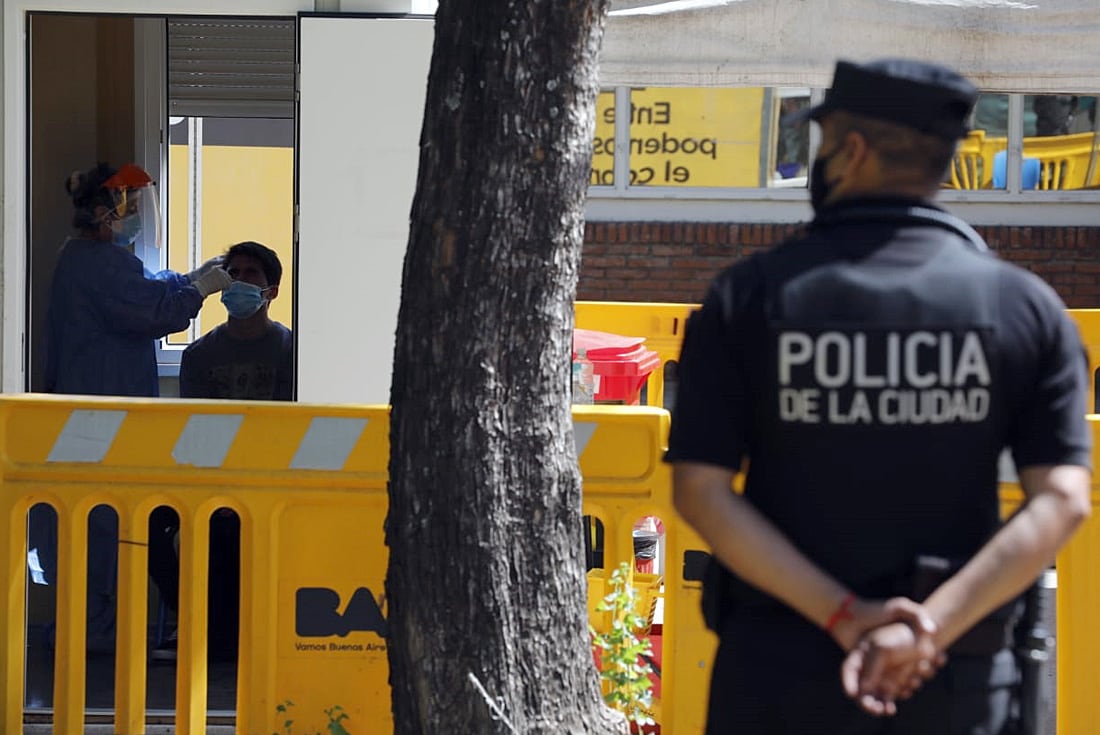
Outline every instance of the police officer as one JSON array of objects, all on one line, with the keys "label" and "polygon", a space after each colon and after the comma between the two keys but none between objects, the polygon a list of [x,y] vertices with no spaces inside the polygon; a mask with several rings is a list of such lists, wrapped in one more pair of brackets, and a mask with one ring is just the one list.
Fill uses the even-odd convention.
[{"label": "police officer", "polygon": [[[824,101],[807,114],[821,126],[822,141],[809,178],[814,220],[803,235],[729,267],[716,278],[685,332],[667,461],[673,463],[675,507],[731,573],[712,676],[707,734],[822,733],[994,734],[1003,732],[1018,672],[1010,646],[1015,598],[1039,575],[1089,512],[1090,433],[1085,422],[1087,367],[1078,334],[1055,293],[1038,278],[991,255],[971,228],[932,204],[978,94],[973,85],[950,69],[906,59],[839,64]],[[1008,522],[1001,524],[997,491],[999,456],[1009,449],[1028,501]],[[747,471],[743,496],[729,489],[745,463]],[[938,673],[930,664],[934,652],[948,657]],[[891,597],[915,599],[916,613]],[[839,675],[845,653],[846,694]],[[911,698],[900,701],[929,676]]]}]

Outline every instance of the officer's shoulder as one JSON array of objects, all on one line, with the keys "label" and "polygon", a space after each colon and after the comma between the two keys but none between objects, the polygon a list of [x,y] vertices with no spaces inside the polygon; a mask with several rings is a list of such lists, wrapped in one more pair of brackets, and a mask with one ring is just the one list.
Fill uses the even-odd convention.
[{"label": "officer's shoulder", "polygon": [[988,262],[996,263],[1000,283],[1005,302],[1011,305],[1014,304],[1029,311],[1042,310],[1064,312],[1066,305],[1053,287],[1038,275],[1020,266],[990,255]]},{"label": "officer's shoulder", "polygon": [[763,283],[763,259],[766,253],[758,252],[746,256],[723,268],[712,281],[709,289],[708,300],[718,297],[726,307],[742,307],[754,298]]},{"label": "officer's shoulder", "polygon": [[716,279],[727,284],[742,287],[749,287],[761,281],[767,272],[789,263],[796,262],[805,255],[812,252],[810,244],[814,238],[808,236],[808,231],[803,230],[796,235],[787,238],[774,245],[748,253],[720,271]]},{"label": "officer's shoulder", "polygon": [[803,260],[815,251],[814,244],[817,239],[807,231],[802,231],[797,234],[787,238],[769,247],[749,253],[724,269],[719,277],[734,282],[746,285],[761,278],[767,270]]},{"label": "officer's shoulder", "polygon": [[770,248],[748,254],[722,269],[712,281],[705,301],[718,309],[724,317],[731,318],[736,314],[757,311],[766,299],[767,282],[775,278],[782,279],[784,274],[800,268],[799,264],[813,250],[802,244],[802,238],[792,238]]},{"label": "officer's shoulder", "polygon": [[750,254],[728,268],[723,274],[730,284],[743,289],[758,287],[767,281],[791,276],[817,264],[828,251],[821,247],[820,239],[807,231],[786,239],[767,249]]}]

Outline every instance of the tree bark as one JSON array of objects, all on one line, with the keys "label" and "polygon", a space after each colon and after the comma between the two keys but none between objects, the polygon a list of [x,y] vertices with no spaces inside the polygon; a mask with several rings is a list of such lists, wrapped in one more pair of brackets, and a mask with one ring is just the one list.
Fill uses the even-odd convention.
[{"label": "tree bark", "polygon": [[[388,646],[396,734],[626,733],[624,720],[602,704],[588,634],[581,526],[581,495],[570,410],[571,336],[597,93],[597,57],[609,0],[445,0],[439,5],[394,357],[386,588],[389,623]],[[502,712],[495,714],[469,676],[474,676]]]}]

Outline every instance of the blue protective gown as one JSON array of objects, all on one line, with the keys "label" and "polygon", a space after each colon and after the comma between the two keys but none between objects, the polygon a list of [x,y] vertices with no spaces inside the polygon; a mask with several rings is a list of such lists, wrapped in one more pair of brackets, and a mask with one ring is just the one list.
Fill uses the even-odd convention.
[{"label": "blue protective gown", "polygon": [[[203,298],[186,277],[170,271],[150,275],[136,255],[109,242],[76,238],[68,240],[61,250],[50,293],[45,350],[45,387],[50,393],[156,397],[160,393],[154,340],[186,328],[202,306]],[[87,645],[89,651],[112,651],[114,644],[118,525],[116,512],[100,505],[89,516],[88,558]],[[56,584],[56,515],[39,505],[30,511],[29,548],[37,549],[45,574],[44,584]]]},{"label": "blue protective gown", "polygon": [[125,249],[108,242],[79,238],[68,239],[61,251],[51,287],[45,349],[45,390],[52,393],[156,397],[159,392],[154,340],[185,329],[201,308],[203,298],[186,277],[168,270],[151,276],[138,258]]}]

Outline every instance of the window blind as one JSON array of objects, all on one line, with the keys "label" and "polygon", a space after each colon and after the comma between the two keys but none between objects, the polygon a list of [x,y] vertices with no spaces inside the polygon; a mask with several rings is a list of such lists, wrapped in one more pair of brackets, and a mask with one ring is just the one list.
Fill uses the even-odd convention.
[{"label": "window blind", "polygon": [[171,116],[292,118],[294,114],[295,80],[295,22],[291,19],[169,19],[167,25],[168,67],[168,107]]}]

